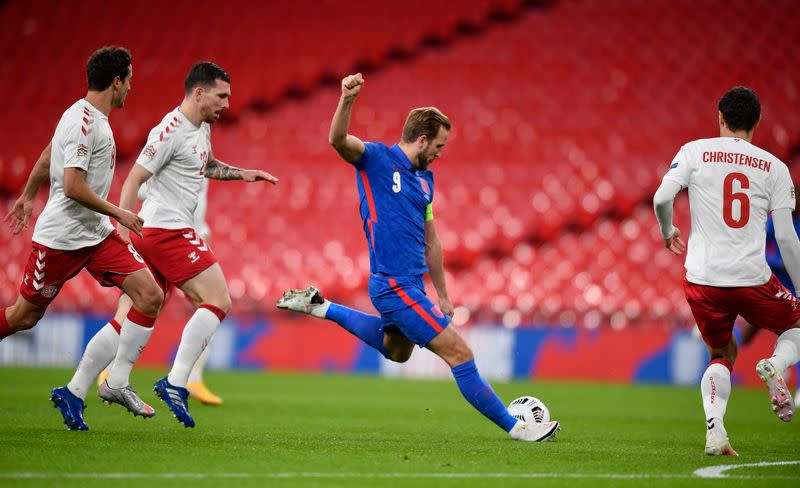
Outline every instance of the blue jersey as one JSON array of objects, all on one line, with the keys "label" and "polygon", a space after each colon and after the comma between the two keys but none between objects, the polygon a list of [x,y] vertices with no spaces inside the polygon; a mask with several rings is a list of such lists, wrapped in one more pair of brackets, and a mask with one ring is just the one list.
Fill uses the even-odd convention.
[{"label": "blue jersey", "polygon": [[432,218],[433,185],[433,173],[429,170],[415,170],[411,162],[397,144],[389,147],[381,143],[365,143],[365,150],[361,158],[355,163],[360,201],[360,212],[369,249],[371,272],[394,276],[414,276],[421,275],[428,271],[425,255],[426,248],[424,227],[426,219]]}]

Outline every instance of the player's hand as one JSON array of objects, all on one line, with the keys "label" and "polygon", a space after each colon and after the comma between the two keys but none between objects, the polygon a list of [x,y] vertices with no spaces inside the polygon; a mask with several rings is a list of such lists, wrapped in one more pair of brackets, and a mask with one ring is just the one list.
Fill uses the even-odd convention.
[{"label": "player's hand", "polygon": [[680,230],[675,226],[674,232],[670,238],[664,240],[665,246],[666,248],[676,255],[681,255],[686,249],[686,245],[680,237]]},{"label": "player's hand", "polygon": [[357,96],[363,88],[365,81],[361,73],[356,74],[345,77],[342,81],[342,96],[346,98],[353,98]]},{"label": "player's hand", "polygon": [[264,171],[258,170],[242,170],[241,172],[242,180],[247,182],[266,181],[273,184],[278,184],[279,179],[268,173]]},{"label": "player's hand", "polygon": [[441,311],[446,315],[452,318],[454,314],[454,307],[449,297],[440,298],[439,301]]},{"label": "player's hand", "polygon": [[130,211],[124,209],[120,209],[120,213],[116,217],[116,219],[120,225],[125,227],[140,237],[142,237],[142,229],[144,221],[141,217]]},{"label": "player's hand", "polygon": [[119,235],[126,243],[130,243],[130,229],[129,229],[121,224],[117,226],[117,231]]},{"label": "player's hand", "polygon": [[12,228],[12,232],[14,235],[19,234],[22,230],[27,228],[33,209],[33,201],[27,199],[23,196],[20,196],[14,203],[7,215],[5,216],[4,221],[9,223],[9,227]]}]

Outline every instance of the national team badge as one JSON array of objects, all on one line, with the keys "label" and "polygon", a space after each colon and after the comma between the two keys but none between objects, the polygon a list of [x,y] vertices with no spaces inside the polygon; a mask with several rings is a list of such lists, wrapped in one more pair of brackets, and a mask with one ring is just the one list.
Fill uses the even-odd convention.
[{"label": "national team badge", "polygon": [[76,151],[76,157],[80,158],[84,158],[87,156],[88,152],[88,147],[84,144],[79,144]]},{"label": "national team badge", "polygon": [[418,177],[421,187],[425,195],[427,200],[430,201],[430,193],[431,193],[429,185],[427,181],[422,177]]},{"label": "national team badge", "polygon": [[47,286],[42,289],[41,294],[44,298],[51,298],[56,295],[58,288],[55,286],[49,285],[51,286]]}]

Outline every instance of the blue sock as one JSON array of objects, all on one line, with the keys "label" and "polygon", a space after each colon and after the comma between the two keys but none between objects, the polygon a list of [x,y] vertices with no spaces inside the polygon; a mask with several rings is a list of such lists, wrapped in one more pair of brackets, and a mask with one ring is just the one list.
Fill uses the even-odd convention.
[{"label": "blue sock", "polygon": [[472,406],[497,425],[508,432],[517,424],[517,419],[509,414],[507,409],[500,399],[494,392],[491,387],[480,375],[473,360],[452,368],[453,375],[462,394]]},{"label": "blue sock", "polygon": [[324,318],[334,321],[346,330],[357,337],[370,346],[377,350],[385,357],[389,358],[389,353],[385,348],[383,343],[384,333],[382,322],[379,316],[366,314],[361,312],[335,303],[331,303]]}]

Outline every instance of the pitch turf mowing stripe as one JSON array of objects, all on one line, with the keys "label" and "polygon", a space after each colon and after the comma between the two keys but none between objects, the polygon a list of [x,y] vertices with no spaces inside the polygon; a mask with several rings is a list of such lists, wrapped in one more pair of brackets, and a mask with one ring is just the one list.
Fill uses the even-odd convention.
[{"label": "pitch turf mowing stripe", "polygon": [[84,473],[60,473],[34,472],[0,473],[0,479],[68,479],[72,480],[81,479],[404,479],[580,479],[612,479],[625,480],[648,479],[684,479],[717,478],[745,480],[751,479],[768,480],[800,480],[800,476],[764,475],[726,475],[724,471],[741,467],[758,467],[800,464],[800,461],[785,461],[715,466],[696,470],[694,474],[642,473],[627,474],[623,473],[401,473],[346,473],[324,472],[286,472],[264,473]]}]

